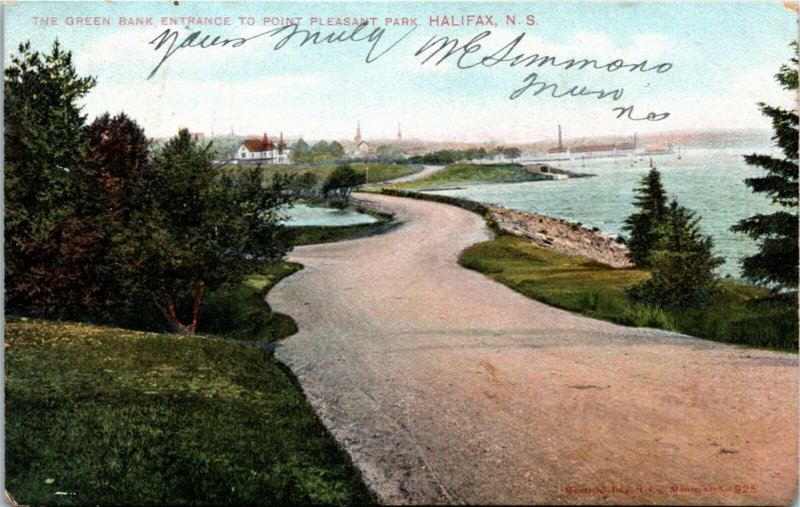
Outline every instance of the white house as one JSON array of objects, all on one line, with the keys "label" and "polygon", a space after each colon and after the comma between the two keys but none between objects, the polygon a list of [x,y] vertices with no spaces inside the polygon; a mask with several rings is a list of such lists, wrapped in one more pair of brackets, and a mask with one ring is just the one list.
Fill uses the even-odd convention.
[{"label": "white house", "polygon": [[262,139],[249,139],[245,140],[236,152],[235,157],[236,161],[250,161],[273,165],[291,164],[291,151],[284,142],[282,132],[277,144],[273,143],[265,132]]},{"label": "white house", "polygon": [[363,141],[363,140],[359,142],[355,148],[354,153],[356,155],[367,155],[371,152],[371,148],[369,144],[365,141]]}]

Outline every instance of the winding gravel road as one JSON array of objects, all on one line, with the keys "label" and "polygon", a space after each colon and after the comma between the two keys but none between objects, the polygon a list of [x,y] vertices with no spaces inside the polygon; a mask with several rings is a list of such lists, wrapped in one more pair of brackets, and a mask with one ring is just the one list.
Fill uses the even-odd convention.
[{"label": "winding gravel road", "polygon": [[279,344],[275,355],[295,373],[314,408],[384,503],[790,504],[796,496],[798,474],[798,356],[734,347],[663,332],[622,327],[578,316],[526,298],[456,263],[460,250],[490,237],[480,217],[455,207],[429,202],[369,195],[391,209],[404,224],[387,234],[358,240],[297,248],[289,258],[306,266],[269,292],[269,305],[296,318],[300,332]]},{"label": "winding gravel road", "polygon": [[446,167],[442,165],[423,165],[421,170],[419,172],[377,184],[377,186],[382,186],[382,184],[388,184],[412,182],[428,177],[440,171]]}]

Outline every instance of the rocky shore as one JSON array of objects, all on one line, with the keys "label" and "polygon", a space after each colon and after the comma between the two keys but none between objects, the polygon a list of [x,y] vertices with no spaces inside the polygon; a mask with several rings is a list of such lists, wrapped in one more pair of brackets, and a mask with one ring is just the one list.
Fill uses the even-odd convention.
[{"label": "rocky shore", "polygon": [[627,248],[616,240],[616,236],[587,228],[571,222],[542,215],[510,209],[498,206],[485,205],[502,231],[527,238],[539,245],[565,254],[585,257],[616,268],[625,268],[633,266],[627,256]]}]

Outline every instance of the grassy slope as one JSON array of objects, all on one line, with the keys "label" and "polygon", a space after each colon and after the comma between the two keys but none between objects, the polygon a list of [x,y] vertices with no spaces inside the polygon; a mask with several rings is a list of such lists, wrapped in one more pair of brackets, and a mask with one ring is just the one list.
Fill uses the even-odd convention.
[{"label": "grassy slope", "polygon": [[374,501],[345,455],[336,446],[293,380],[273,359],[257,349],[207,339],[47,321],[9,321],[6,328],[6,487],[16,500],[25,504],[178,504],[357,503]]},{"label": "grassy slope", "polygon": [[471,184],[534,181],[542,178],[526,171],[523,167],[507,164],[484,165],[462,164],[454,164],[425,178],[411,182],[393,185],[389,188],[402,190],[436,189]]},{"label": "grassy slope", "polygon": [[[10,320],[6,327],[6,487],[17,500],[26,504],[211,504],[320,503],[350,504],[374,501],[349,461],[320,423],[291,374],[260,350],[205,338],[141,332],[107,327],[39,321]],[[263,297],[279,280],[301,268],[295,263],[270,263],[238,285],[226,287],[209,296],[201,312],[203,331],[241,340],[275,341],[297,331],[291,317],[270,312]]]},{"label": "grassy slope", "polygon": [[501,236],[494,240],[475,245],[462,252],[460,261],[465,267],[479,271],[525,295],[552,305],[593,317],[629,325],[663,328],[714,340],[782,350],[797,350],[798,325],[795,301],[770,297],[768,291],[750,286],[722,281],[722,290],[713,306],[705,309],[669,309],[634,303],[625,296],[623,290],[648,276],[646,272],[635,270],[620,270],[586,259],[564,255],[539,247],[524,239],[511,236]]},{"label": "grassy slope", "polygon": [[271,312],[265,300],[267,292],[282,279],[301,269],[301,265],[292,262],[264,263],[257,273],[250,274],[242,283],[223,287],[208,296],[201,309],[199,333],[214,334],[229,338],[241,340],[256,340],[268,342],[279,340],[295,333],[297,329],[295,322],[289,316],[275,312]]},{"label": "grassy slope", "polygon": [[311,226],[295,227],[291,228],[292,242],[295,246],[326,243],[341,241],[366,237],[387,232],[399,225],[399,222],[383,221],[375,223],[336,227],[316,226]]}]

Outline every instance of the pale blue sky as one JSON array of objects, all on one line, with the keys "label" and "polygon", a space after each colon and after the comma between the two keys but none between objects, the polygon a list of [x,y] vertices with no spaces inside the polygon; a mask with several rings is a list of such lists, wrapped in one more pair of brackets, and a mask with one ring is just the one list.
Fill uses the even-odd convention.
[{"label": "pale blue sky", "polygon": [[[124,110],[139,121],[151,136],[168,136],[184,125],[195,131],[251,133],[283,131],[288,136],[304,135],[307,139],[352,137],[358,119],[366,138],[393,137],[400,122],[405,136],[441,140],[533,141],[554,135],[559,122],[569,137],[700,128],[769,128],[756,109],[757,101],[792,103],[771,78],[790,55],[788,44],[797,34],[797,16],[777,1],[688,3],[642,2],[451,3],[447,2],[403,3],[202,2],[183,0],[178,7],[169,2],[20,2],[5,5],[5,62],[20,41],[29,39],[36,48],[47,48],[56,37],[74,53],[79,73],[96,75],[99,83],[86,100],[87,114]],[[190,28],[225,37],[251,35],[273,28],[261,24],[263,16],[302,17],[301,28],[308,29],[309,17],[377,16],[381,28],[385,17],[415,17],[421,25],[381,59],[366,65],[367,43],[352,43],[301,49],[293,42],[274,52],[275,39],[256,39],[239,48],[184,49],[173,55],[150,82],[145,78],[162,57],[148,43],[167,27],[118,27],[119,16],[153,17],[157,25],[161,16],[231,16],[232,26]],[[433,35],[445,35],[465,41],[485,29],[428,27],[429,16],[490,14],[499,24],[483,42],[482,56],[490,54],[524,31],[525,37],[517,50],[564,58],[589,57],[605,62],[621,57],[627,62],[673,63],[671,71],[661,74],[549,68],[496,67],[459,70],[449,63],[434,67],[414,57],[414,52]],[[624,87],[624,97],[618,102],[587,97],[560,99],[529,93],[512,102],[508,98],[530,72],[539,72],[539,79],[566,89],[573,86],[609,90]],[[618,120],[612,107],[635,105],[636,114],[670,111],[671,117],[661,122]],[[111,27],[82,27],[65,25],[68,16],[110,16]],[[387,27],[382,41],[395,41],[409,28]],[[36,26],[32,17],[58,17],[59,26]],[[256,26],[241,26],[237,16],[256,17]],[[520,24],[505,27],[505,16],[514,14]],[[536,26],[523,25],[527,14],[536,15]],[[343,28],[312,27],[325,33]],[[185,37],[191,30],[176,26]]]}]

